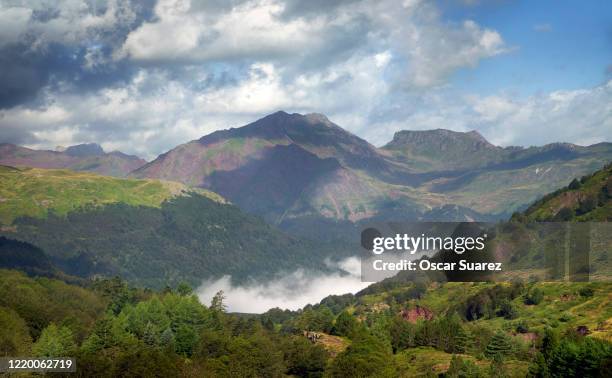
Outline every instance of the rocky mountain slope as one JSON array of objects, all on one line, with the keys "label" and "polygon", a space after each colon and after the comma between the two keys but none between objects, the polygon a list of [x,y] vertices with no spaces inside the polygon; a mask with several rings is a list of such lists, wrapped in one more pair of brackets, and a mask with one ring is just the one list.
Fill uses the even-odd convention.
[{"label": "rocky mountain slope", "polygon": [[[463,133],[446,130],[416,131],[400,131],[386,147],[378,148],[348,132],[319,114],[300,115],[277,112],[245,126],[216,132],[172,149],[132,173],[134,177],[167,179],[209,189],[219,193],[245,210],[262,216],[277,225],[294,224],[298,220],[317,218],[338,221],[358,222],[376,218],[448,220],[444,214],[451,214],[453,220],[485,219],[505,217],[515,210],[523,208],[544,194],[565,185],[574,178],[596,170],[612,159],[612,144],[606,143],[585,147],[568,144],[553,144],[540,147],[495,147],[475,131]],[[455,211],[449,213],[447,205],[456,205]]]}]

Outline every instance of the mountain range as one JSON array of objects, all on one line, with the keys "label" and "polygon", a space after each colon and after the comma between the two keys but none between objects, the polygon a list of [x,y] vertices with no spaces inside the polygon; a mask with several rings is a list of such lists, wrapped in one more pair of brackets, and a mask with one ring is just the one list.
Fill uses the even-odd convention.
[{"label": "mountain range", "polygon": [[60,148],[58,151],[44,150],[36,150],[12,144],[0,143],[0,164],[8,166],[20,166],[53,169],[70,169],[76,171],[88,171],[111,176],[124,177],[130,172],[142,166],[146,161],[136,156],[128,155],[118,151],[107,153],[99,145],[94,143],[71,146],[65,149]]},{"label": "mountain range", "polygon": [[320,114],[291,114],[279,111],[242,127],[220,130],[167,151],[148,163],[142,159],[116,151],[107,153],[97,144],[83,144],[56,151],[39,151],[10,144],[0,144],[0,165],[45,168],[64,168],[120,177],[149,178],[178,182],[190,187],[203,188],[219,194],[248,213],[257,215],[291,233],[314,238],[341,235],[354,235],[360,224],[383,219],[457,221],[504,219],[514,212],[525,208],[543,195],[567,184],[574,178],[593,172],[612,159],[612,143],[601,143],[585,147],[567,143],[555,143],[537,147],[502,147],[493,145],[476,131],[460,132],[441,129],[421,131],[405,130],[397,132],[388,144],[377,147],[345,130]]},{"label": "mountain range", "polygon": [[132,172],[132,177],[171,180],[217,192],[246,211],[263,216],[267,221],[285,228],[300,229],[299,225],[314,222],[362,222],[373,219],[488,220],[507,217],[513,212],[524,208],[539,197],[566,184],[573,179],[596,170],[612,159],[612,143],[602,143],[586,147],[565,143],[556,143],[538,147],[499,147],[490,143],[476,131],[458,132],[440,129],[424,131],[399,131],[391,142],[379,148],[343,129],[321,114],[290,114],[280,111],[242,127],[217,131],[201,138],[178,146]]}]

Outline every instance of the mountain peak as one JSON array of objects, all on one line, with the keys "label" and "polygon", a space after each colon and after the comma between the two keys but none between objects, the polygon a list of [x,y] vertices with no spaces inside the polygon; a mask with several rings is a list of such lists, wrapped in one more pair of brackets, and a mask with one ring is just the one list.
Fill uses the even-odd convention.
[{"label": "mountain peak", "polygon": [[494,149],[498,148],[486,140],[478,131],[474,130],[466,132],[462,132],[445,129],[436,129],[432,130],[402,130],[395,133],[393,139],[383,148],[392,149],[415,148],[425,148],[445,150],[453,146],[461,146],[479,149]]},{"label": "mountain peak", "polygon": [[487,139],[483,136],[479,132],[475,130],[472,130],[466,133],[465,134],[476,140],[478,140],[484,143],[486,143],[490,144]]},{"label": "mountain peak", "polygon": [[105,154],[104,150],[102,148],[99,144],[93,143],[86,144],[80,144],[72,146],[66,148],[64,152],[69,155],[77,157],[96,156],[101,156]]},{"label": "mountain peak", "polygon": [[[267,121],[276,121],[271,125],[278,125],[284,122],[292,122],[307,121],[305,122],[301,122],[299,123],[312,125],[315,124],[322,124],[327,126],[331,126],[334,124],[324,114],[318,113],[310,113],[306,114],[294,113],[288,113],[282,110],[273,113],[268,115],[259,120],[260,121],[266,120]],[[255,124],[259,121],[257,121],[252,124]]]},{"label": "mountain peak", "polygon": [[328,118],[328,117],[323,114],[319,113],[309,113],[304,116],[309,123],[320,123],[329,126],[333,125],[333,124]]}]

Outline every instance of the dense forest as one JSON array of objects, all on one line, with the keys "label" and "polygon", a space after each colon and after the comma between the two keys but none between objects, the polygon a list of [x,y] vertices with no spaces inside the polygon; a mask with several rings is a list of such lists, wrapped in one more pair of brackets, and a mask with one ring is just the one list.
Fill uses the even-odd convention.
[{"label": "dense forest", "polygon": [[604,377],[612,366],[612,345],[610,341],[610,283],[564,284],[528,283],[515,282],[506,284],[416,283],[376,293],[366,291],[355,295],[333,296],[297,311],[273,309],[261,315],[226,313],[224,293],[220,292],[206,305],[201,303],[186,283],[156,292],[131,287],[118,278],[95,280],[83,286],[70,285],[56,279],[28,277],[18,271],[0,270],[0,356],[75,356],[77,361],[77,376],[148,376],[277,377],[284,376],[315,377],[363,377],[430,376],[463,377],[516,376],[555,377],[569,376]]}]

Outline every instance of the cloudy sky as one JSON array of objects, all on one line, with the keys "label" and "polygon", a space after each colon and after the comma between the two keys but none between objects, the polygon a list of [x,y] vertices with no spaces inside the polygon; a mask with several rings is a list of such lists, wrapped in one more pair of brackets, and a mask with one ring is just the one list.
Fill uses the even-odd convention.
[{"label": "cloudy sky", "polygon": [[612,140],[612,2],[604,0],[583,2],[567,1],[455,0],[422,1],[418,0],[211,0],[103,1],[89,0],[0,0],[0,142],[12,142],[40,149],[86,142],[98,142],[108,150],[118,149],[151,158],[181,143],[222,128],[241,126],[273,111],[325,113],[332,121],[379,146],[391,139],[395,130],[445,128],[462,131],[476,129],[493,142],[502,145],[538,145],[558,140],[586,144]]}]

